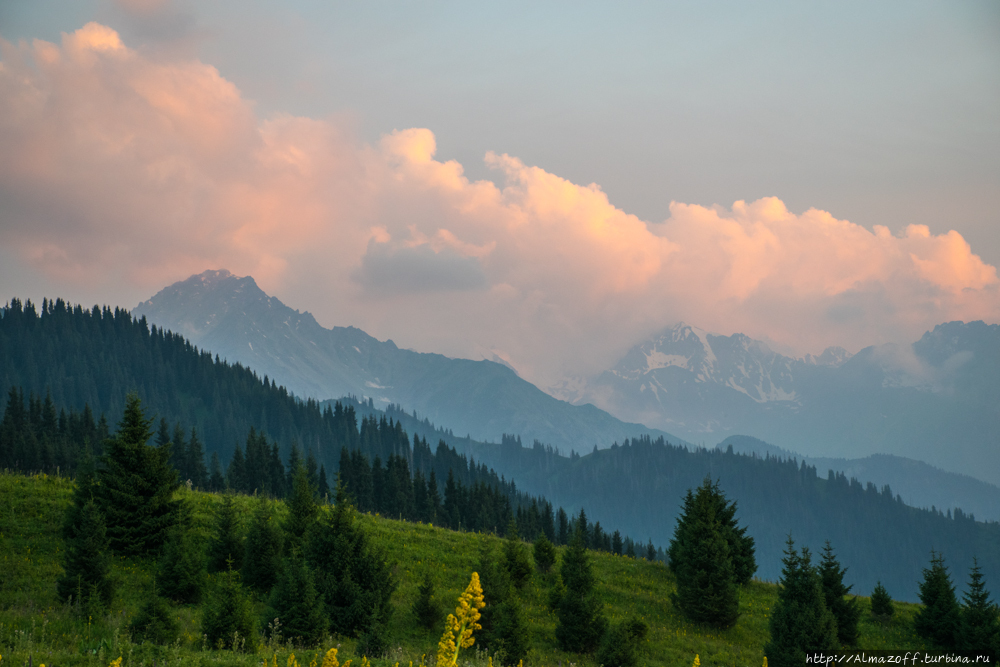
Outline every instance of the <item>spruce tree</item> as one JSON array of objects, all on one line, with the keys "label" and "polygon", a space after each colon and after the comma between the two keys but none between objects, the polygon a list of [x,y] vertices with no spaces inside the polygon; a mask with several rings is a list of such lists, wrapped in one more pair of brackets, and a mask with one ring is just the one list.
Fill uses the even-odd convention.
[{"label": "spruce tree", "polygon": [[684,502],[684,512],[678,522],[670,548],[671,566],[677,579],[677,590],[673,597],[674,602],[684,615],[693,622],[722,628],[733,626],[739,615],[739,601],[733,562],[719,513],[725,506],[719,503],[716,494],[717,489],[707,479],[695,494],[689,490]]},{"label": "spruce tree", "polygon": [[919,586],[919,597],[924,606],[917,612],[914,622],[914,629],[919,636],[927,640],[936,648],[942,650],[953,650],[957,646],[960,618],[960,611],[953,587],[942,554],[931,551],[931,567],[924,569],[924,579]]},{"label": "spruce tree", "polygon": [[104,516],[111,549],[123,555],[142,555],[157,551],[163,543],[175,520],[177,504],[171,497],[178,485],[176,474],[169,464],[169,451],[150,446],[147,441],[151,438],[150,421],[145,416],[138,396],[129,393],[126,403],[125,412],[115,436],[106,442],[103,468],[99,473],[99,482],[95,493]]},{"label": "spruce tree", "polygon": [[583,531],[577,530],[563,555],[560,570],[561,589],[562,594],[556,606],[556,611],[558,620],[555,632],[558,645],[564,650],[574,652],[590,652],[596,649],[607,627],[607,621],[602,612],[594,591],[595,581],[583,540]]},{"label": "spruce tree", "polygon": [[324,610],[323,602],[316,590],[313,575],[303,557],[297,553],[293,553],[291,557],[285,561],[282,573],[270,596],[268,610],[265,616],[268,621],[275,619],[279,621],[283,636],[301,645],[312,646],[318,644],[326,634],[328,623]]},{"label": "spruce tree", "polygon": [[985,586],[978,561],[975,557],[971,568],[968,589],[964,597],[964,603],[962,607],[957,650],[972,653],[988,653],[995,658],[1000,652],[1000,625],[997,606],[990,601],[990,595]]},{"label": "spruce tree", "polygon": [[523,588],[530,579],[533,568],[527,549],[520,539],[515,521],[511,520],[508,525],[503,547],[503,566],[507,571],[513,584],[519,589]]},{"label": "spruce tree", "polygon": [[196,603],[200,601],[206,581],[205,560],[203,551],[194,539],[190,527],[184,522],[179,522],[171,531],[161,551],[158,566],[158,582],[162,595],[174,601],[184,603]]},{"label": "spruce tree", "polygon": [[641,620],[633,618],[615,624],[605,635],[596,656],[596,661],[604,667],[634,667],[638,666],[641,643],[645,638],[648,632],[648,626]]},{"label": "spruce tree", "polygon": [[788,537],[777,601],[772,610],[770,621],[770,641],[765,645],[764,652],[770,667],[799,667],[805,664],[806,653],[815,651],[834,652],[838,646],[836,622],[831,612],[827,609],[820,576],[812,565],[809,550],[804,548],[797,554],[791,536]]},{"label": "spruce tree", "polygon": [[246,537],[242,568],[242,582],[251,590],[261,594],[267,594],[276,582],[281,570],[282,534],[275,522],[265,499],[261,498],[257,502]]},{"label": "spruce tree", "polygon": [[110,561],[107,551],[107,538],[103,517],[93,500],[88,500],[78,512],[79,522],[74,536],[64,542],[63,574],[57,581],[57,591],[61,600],[66,601],[72,600],[82,605],[81,609],[86,613],[108,606],[114,597],[115,587],[110,570]]},{"label": "spruce tree", "polygon": [[187,468],[188,476],[184,481],[190,480],[195,488],[204,489],[208,482],[208,473],[205,466],[203,446],[197,435],[196,429],[192,427],[190,435],[184,454]]},{"label": "spruce tree", "polygon": [[390,598],[397,585],[390,561],[384,551],[374,544],[358,521],[342,486],[338,485],[335,505],[310,529],[305,546],[306,559],[314,573],[317,589],[325,601],[331,632],[355,636],[370,632],[377,634],[386,626],[392,611]]},{"label": "spruce tree", "polygon": [[419,625],[430,631],[441,618],[441,611],[433,599],[434,593],[434,586],[429,572],[425,573],[423,581],[418,590],[418,595],[417,599],[414,603],[411,610]]},{"label": "spruce tree", "polygon": [[238,516],[236,510],[234,495],[230,490],[222,495],[222,501],[216,512],[214,533],[209,543],[208,554],[208,568],[211,573],[223,572],[231,568],[238,571],[242,569],[244,549],[243,538]]},{"label": "spruce tree", "polygon": [[288,543],[293,547],[299,546],[304,538],[307,530],[315,519],[317,512],[317,506],[315,500],[315,490],[309,480],[307,472],[299,459],[291,471],[291,493],[286,503],[288,510],[288,515],[284,526],[288,539]]},{"label": "spruce tree", "polygon": [[211,457],[211,469],[208,484],[209,490],[216,493],[220,492],[226,487],[225,478],[223,474],[219,457],[217,452],[213,451]]},{"label": "spruce tree", "polygon": [[847,568],[841,568],[828,539],[824,547],[822,559],[819,569],[826,603],[837,623],[838,638],[841,644],[847,646],[856,646],[858,639],[858,624],[862,613],[855,597],[844,599],[853,586],[844,586],[843,577]]},{"label": "spruce tree", "polygon": [[533,559],[539,571],[543,573],[548,573],[556,562],[556,553],[554,545],[548,539],[544,533],[540,533],[533,545]]},{"label": "spruce tree", "polygon": [[497,657],[501,665],[516,664],[527,655],[527,631],[520,602],[516,596],[513,582],[505,562],[497,560],[492,538],[486,538],[481,545],[479,571],[485,605],[481,612],[480,624],[482,628],[480,633],[482,645]]},{"label": "spruce tree", "polygon": [[178,637],[180,630],[179,625],[172,615],[170,607],[166,600],[157,593],[154,585],[143,604],[129,624],[129,632],[133,641],[139,643],[145,641],[156,644],[164,645],[173,643]]},{"label": "spruce tree", "polygon": [[892,600],[887,591],[880,581],[878,581],[871,595],[870,601],[871,605],[871,612],[874,617],[884,620],[888,620],[894,613],[895,609]]},{"label": "spruce tree", "polygon": [[241,649],[253,650],[256,644],[256,629],[251,602],[240,581],[239,573],[233,570],[229,570],[218,576],[216,585],[204,608],[202,619],[202,634],[206,635],[209,644],[215,648],[236,650]]}]

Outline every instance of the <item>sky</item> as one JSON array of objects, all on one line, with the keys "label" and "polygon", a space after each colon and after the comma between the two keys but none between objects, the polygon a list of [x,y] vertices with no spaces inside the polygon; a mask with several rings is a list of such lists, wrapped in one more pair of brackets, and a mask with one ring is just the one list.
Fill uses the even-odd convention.
[{"label": "sky", "polygon": [[0,3],[0,300],[62,296],[74,302],[134,306],[167,285],[210,268],[253,276],[264,290],[328,325],[352,325],[406,348],[472,358],[501,357],[543,388],[609,368],[630,347],[680,320],[723,335],[740,331],[793,355],[913,340],[941,321],[1000,320],[1000,2],[676,3],[204,2],[176,0],[37,0]]}]

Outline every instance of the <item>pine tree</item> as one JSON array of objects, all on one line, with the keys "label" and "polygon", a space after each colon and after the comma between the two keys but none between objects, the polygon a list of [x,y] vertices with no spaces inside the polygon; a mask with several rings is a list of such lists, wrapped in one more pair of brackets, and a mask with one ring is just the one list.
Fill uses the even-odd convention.
[{"label": "pine tree", "polygon": [[847,646],[856,646],[858,639],[858,625],[861,614],[856,598],[852,596],[849,600],[844,598],[853,586],[845,586],[843,580],[847,568],[841,568],[828,539],[824,547],[822,559],[819,569],[826,603],[837,623],[838,638],[841,644]]},{"label": "pine tree", "polygon": [[508,524],[503,549],[503,566],[507,571],[514,586],[519,589],[523,588],[530,579],[533,568],[530,557],[525,546],[520,539],[515,521],[511,520]]},{"label": "pine tree", "polygon": [[316,590],[313,575],[303,557],[296,552],[285,561],[282,573],[270,596],[267,619],[278,619],[284,636],[298,644],[311,646],[319,643],[326,634],[328,622],[324,612],[323,602]]},{"label": "pine tree", "polygon": [[800,554],[796,552],[791,536],[788,536],[777,603],[773,606],[770,621],[770,641],[765,645],[764,652],[770,667],[797,667],[805,664],[806,653],[815,651],[834,652],[838,646],[836,622],[831,612],[827,609],[819,574],[812,565],[808,549],[803,548]]},{"label": "pine tree", "polygon": [[599,602],[594,593],[595,582],[583,540],[583,531],[576,530],[570,544],[564,552],[560,569],[560,578],[562,586],[562,594],[556,609],[558,619],[555,632],[558,645],[564,650],[574,652],[590,652],[596,649],[607,627],[607,622],[601,611]]},{"label": "pine tree", "polygon": [[204,456],[204,449],[197,435],[196,429],[192,427],[189,439],[184,453],[188,476],[185,481],[189,479],[195,488],[204,489],[208,482],[208,473],[205,467]]},{"label": "pine tree", "polygon": [[893,615],[895,610],[892,599],[880,581],[878,581],[873,591],[870,599],[871,605],[871,612],[874,617],[887,620]]},{"label": "pine tree", "polygon": [[217,452],[213,451],[211,457],[211,470],[208,485],[209,490],[215,493],[221,492],[226,487],[225,478],[223,474],[219,457]]},{"label": "pine tree", "polygon": [[957,644],[960,619],[960,610],[950,578],[942,554],[931,551],[931,567],[923,570],[924,579],[919,586],[919,597],[924,606],[917,612],[914,622],[914,629],[919,636],[927,640],[936,648],[943,650],[953,650]]},{"label": "pine tree", "polygon": [[556,557],[556,553],[554,545],[549,541],[544,533],[540,533],[533,545],[533,558],[539,571],[543,573],[548,573],[555,563]]},{"label": "pine tree", "polygon": [[212,647],[237,650],[242,648],[252,650],[256,645],[256,625],[254,620],[251,602],[240,582],[239,573],[231,570],[220,574],[215,587],[204,609],[202,620],[202,632]]},{"label": "pine tree", "polygon": [[261,498],[257,503],[247,534],[242,566],[242,579],[247,588],[261,594],[267,594],[275,584],[281,570],[282,534],[272,516],[265,499]]},{"label": "pine tree", "polygon": [[209,543],[208,554],[208,568],[211,573],[223,572],[231,568],[238,571],[242,569],[244,549],[243,539],[235,504],[233,492],[229,491],[222,495],[221,505],[216,509],[215,526],[215,531]]},{"label": "pine tree", "polygon": [[418,590],[418,597],[411,610],[418,623],[429,631],[441,619],[441,611],[433,599],[434,593],[434,589],[433,582],[429,573],[425,573],[423,581]]},{"label": "pine tree", "polygon": [[497,560],[492,538],[486,538],[481,545],[479,566],[478,570],[483,591],[483,598],[486,605],[481,611],[481,617],[479,622],[482,627],[480,635],[482,645],[497,657],[501,665],[516,664],[525,657],[528,649],[527,643],[527,631],[520,602],[516,596],[513,582],[505,562]]},{"label": "pine tree", "polygon": [[145,416],[139,398],[131,393],[126,400],[125,412],[115,436],[107,441],[103,468],[99,473],[100,482],[95,491],[105,521],[112,550],[124,555],[141,555],[157,551],[163,543],[175,520],[177,504],[171,497],[177,486],[177,477],[168,460],[169,452],[146,444],[152,435],[149,421]]},{"label": "pine tree", "polygon": [[374,630],[375,634],[385,627],[391,614],[390,597],[398,585],[386,553],[373,543],[358,522],[342,486],[338,485],[334,507],[309,531],[305,547],[306,558],[314,573],[317,589],[325,601],[331,632],[356,636]]},{"label": "pine tree", "polygon": [[978,561],[975,557],[970,573],[968,589],[964,597],[964,604],[962,608],[958,638],[958,650],[971,653],[988,653],[994,657],[1000,653],[1000,625],[997,606],[990,601],[990,595],[985,586]]},{"label": "pine tree", "polygon": [[57,591],[60,598],[65,601],[73,600],[81,604],[84,611],[95,610],[108,606],[114,597],[115,587],[110,570],[110,560],[107,553],[107,540],[103,517],[93,500],[88,500],[78,512],[79,522],[75,535],[65,541],[63,565],[63,574],[57,581]]},{"label": "pine tree", "polygon": [[677,579],[677,589],[673,601],[686,617],[694,622],[722,628],[733,626],[739,615],[739,602],[733,562],[719,512],[722,507],[717,498],[717,489],[707,479],[695,494],[689,490],[685,498],[683,514],[679,519],[670,548],[671,567]]},{"label": "pine tree", "polygon": [[291,493],[286,503],[288,510],[288,516],[285,522],[285,531],[289,539],[288,543],[293,548],[298,547],[302,542],[308,529],[314,521],[317,514],[317,506],[315,500],[315,490],[309,480],[307,472],[299,459],[291,471]]},{"label": "pine tree", "polygon": [[158,566],[158,581],[161,593],[166,597],[177,602],[186,603],[197,603],[201,598],[206,581],[205,562],[203,551],[193,539],[190,528],[183,522],[179,522],[171,531],[161,551]]}]

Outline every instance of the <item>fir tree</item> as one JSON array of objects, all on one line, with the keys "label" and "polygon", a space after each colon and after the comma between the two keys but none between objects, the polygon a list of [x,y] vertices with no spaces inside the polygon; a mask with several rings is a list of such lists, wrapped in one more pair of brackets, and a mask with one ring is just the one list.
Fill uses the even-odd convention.
[{"label": "fir tree", "polygon": [[569,522],[568,517],[564,509],[560,507],[557,513],[558,530],[557,537],[559,546],[568,544],[569,538]]},{"label": "fir tree", "polygon": [[307,531],[315,519],[317,512],[317,506],[315,500],[315,491],[309,480],[308,473],[299,459],[291,471],[291,493],[286,503],[288,510],[288,516],[285,522],[285,531],[289,539],[289,543],[293,548],[299,546],[304,538]]},{"label": "fir tree", "polygon": [[596,656],[596,662],[606,667],[634,667],[638,665],[641,642],[645,639],[648,632],[648,626],[641,620],[633,618],[617,624],[610,629],[605,635]]},{"label": "fir tree", "polygon": [[325,635],[328,625],[328,621],[324,613],[323,602],[316,590],[312,573],[302,556],[296,552],[285,563],[281,575],[270,597],[266,619],[278,619],[284,636],[300,644],[311,646],[318,644]]},{"label": "fir tree", "polygon": [[242,566],[242,580],[249,589],[261,594],[267,594],[276,582],[281,570],[282,535],[273,518],[264,498],[258,500],[247,534]]},{"label": "fir tree", "polygon": [[924,606],[917,612],[914,622],[914,629],[919,636],[927,640],[936,648],[942,650],[954,650],[958,640],[960,617],[960,610],[950,578],[942,554],[931,551],[931,567],[923,570],[924,579],[919,586],[919,597]]},{"label": "fir tree", "polygon": [[83,606],[84,611],[106,608],[114,597],[115,587],[110,571],[110,560],[107,553],[107,538],[103,517],[94,502],[90,500],[85,503],[78,513],[79,521],[75,534],[72,538],[65,540],[63,566],[64,573],[57,581],[57,593],[64,602],[72,599]]},{"label": "fir tree", "polygon": [[556,553],[554,545],[548,540],[544,533],[540,533],[533,545],[533,558],[539,571],[543,573],[548,573],[555,563],[556,557]]},{"label": "fir tree", "polygon": [[558,645],[564,650],[574,652],[590,652],[596,649],[607,627],[607,622],[601,611],[599,603],[594,592],[595,581],[583,541],[583,531],[574,531],[573,539],[563,554],[560,573],[562,595],[555,607],[558,619],[555,632]]},{"label": "fir tree", "polygon": [[423,581],[418,590],[418,595],[417,599],[414,603],[411,610],[415,618],[420,625],[430,631],[441,618],[441,611],[433,599],[434,593],[434,589],[433,582],[429,573],[425,573]]},{"label": "fir tree", "polygon": [[511,520],[508,524],[503,549],[503,566],[507,571],[513,584],[519,589],[523,588],[530,579],[533,568],[530,557],[525,546],[520,539],[515,521]]},{"label": "fir tree", "polygon": [[242,569],[244,546],[233,494],[231,491],[223,493],[221,503],[216,511],[214,533],[209,543],[208,556],[208,568],[211,573],[223,572],[231,568],[238,571]]},{"label": "fir tree", "polygon": [[190,480],[195,488],[204,489],[208,482],[208,473],[205,467],[204,456],[204,449],[197,435],[196,429],[192,427],[189,439],[184,453],[188,475],[184,481]]},{"label": "fir tree", "polygon": [[169,452],[147,445],[152,434],[149,429],[150,421],[144,415],[139,398],[131,393],[126,402],[125,412],[115,436],[107,442],[103,468],[100,472],[96,495],[105,518],[110,547],[122,555],[141,555],[157,551],[163,543],[175,520],[177,504],[171,497],[177,486],[176,473],[168,463]]},{"label": "fir tree", "polygon": [[679,518],[670,547],[671,567],[677,579],[677,591],[674,595],[674,602],[686,617],[694,622],[722,628],[732,626],[739,616],[739,600],[729,543],[726,539],[719,513],[722,506],[717,499],[716,490],[707,479],[695,494],[689,490],[684,501],[683,515]]},{"label": "fir tree", "polygon": [[208,484],[209,490],[216,493],[220,492],[226,487],[225,478],[223,474],[219,457],[217,452],[213,451],[211,457],[211,469]]},{"label": "fir tree", "polygon": [[836,622],[832,614],[827,608],[819,575],[812,565],[808,549],[803,548],[800,554],[796,552],[791,536],[788,536],[777,602],[772,609],[770,621],[770,641],[765,645],[764,652],[770,667],[798,667],[805,664],[806,653],[815,651],[834,652],[838,646]]},{"label": "fir tree", "polygon": [[838,637],[841,644],[847,646],[856,646],[858,639],[858,625],[861,614],[856,598],[844,599],[853,586],[844,586],[843,577],[847,568],[841,568],[828,539],[824,547],[822,559],[819,569],[826,604],[836,620]]},{"label": "fir tree", "polygon": [[986,589],[977,559],[974,557],[967,591],[964,597],[964,603],[961,613],[957,650],[972,653],[988,653],[995,658],[1000,652],[1000,625],[997,606],[990,601],[990,594]]},{"label": "fir tree", "polygon": [[892,599],[885,588],[879,580],[872,592],[870,600],[872,616],[887,620],[893,615],[895,610]]},{"label": "fir tree", "polygon": [[498,562],[492,539],[487,537],[481,545],[480,561],[478,570],[483,591],[483,598],[486,605],[481,611],[480,624],[482,628],[480,635],[483,646],[498,657],[501,665],[516,664],[525,657],[528,649],[527,643],[527,631],[520,603],[515,594],[513,583],[505,562]]},{"label": "fir tree", "polygon": [[215,587],[204,609],[202,620],[202,632],[212,647],[237,650],[242,648],[252,650],[256,643],[256,626],[253,615],[251,601],[241,585],[238,572],[231,570],[220,574]]}]

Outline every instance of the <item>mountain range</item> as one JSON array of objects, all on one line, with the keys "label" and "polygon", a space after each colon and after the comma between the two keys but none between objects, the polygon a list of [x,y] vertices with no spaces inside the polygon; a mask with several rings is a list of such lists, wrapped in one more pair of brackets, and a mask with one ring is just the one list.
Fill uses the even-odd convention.
[{"label": "mountain range", "polygon": [[322,400],[351,396],[371,399],[376,406],[398,404],[475,441],[499,441],[504,434],[517,434],[529,443],[536,439],[565,452],[607,447],[614,442],[647,434],[662,436],[672,443],[687,444],[671,434],[639,424],[623,422],[588,403],[573,405],[552,397],[521,378],[508,366],[488,360],[475,361],[401,349],[391,340],[379,341],[356,327],[323,328],[310,313],[293,310],[259,288],[252,277],[238,277],[225,270],[203,272],[166,288],[132,310],[133,315],[183,335],[196,345],[234,363],[239,362],[283,385],[298,396]]},{"label": "mountain range", "polygon": [[573,403],[590,402],[620,418],[667,430],[693,442],[718,442],[732,435],[747,434],[811,457],[861,458],[876,454],[889,454],[919,460],[996,484],[1000,482],[1000,327],[979,321],[942,323],[910,345],[887,344],[865,348],[853,355],[841,348],[830,348],[819,355],[795,359],[775,352],[765,343],[742,334],[714,335],[681,323],[632,348],[615,366],[594,377],[571,380],[552,392]]}]

